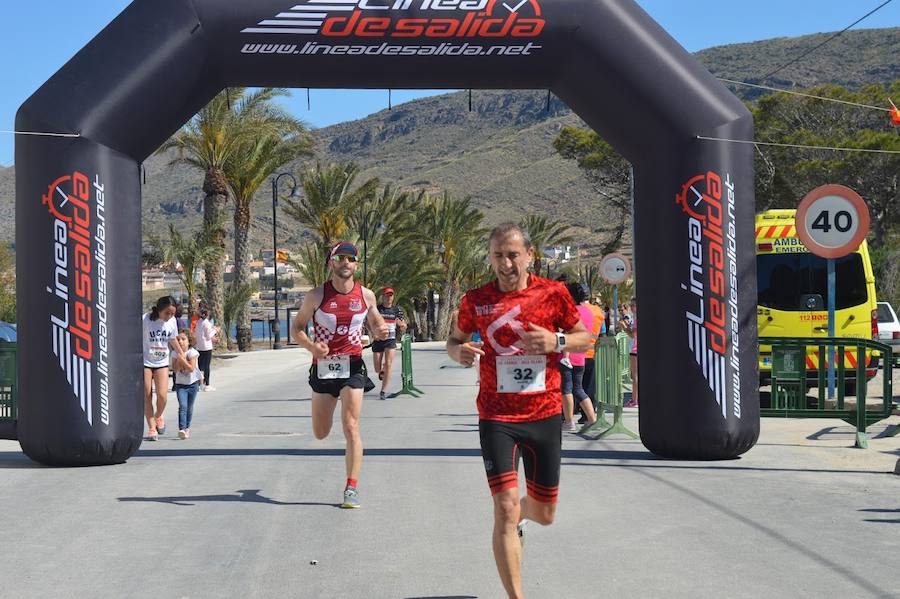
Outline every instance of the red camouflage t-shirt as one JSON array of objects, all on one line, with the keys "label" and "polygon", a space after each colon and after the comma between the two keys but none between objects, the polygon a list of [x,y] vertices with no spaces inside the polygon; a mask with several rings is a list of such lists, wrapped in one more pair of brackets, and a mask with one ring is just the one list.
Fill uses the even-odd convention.
[{"label": "red camouflage t-shirt", "polygon": [[560,354],[552,353],[547,356],[544,391],[520,393],[497,393],[497,355],[521,355],[526,353],[518,347],[521,332],[527,332],[529,322],[552,331],[569,331],[581,320],[572,298],[563,284],[531,275],[526,290],[506,293],[500,291],[496,281],[466,293],[460,305],[458,327],[464,334],[480,333],[485,354],[480,361],[480,387],[477,402],[480,419],[510,422],[527,422],[541,420],[561,413],[560,377],[557,366]]}]

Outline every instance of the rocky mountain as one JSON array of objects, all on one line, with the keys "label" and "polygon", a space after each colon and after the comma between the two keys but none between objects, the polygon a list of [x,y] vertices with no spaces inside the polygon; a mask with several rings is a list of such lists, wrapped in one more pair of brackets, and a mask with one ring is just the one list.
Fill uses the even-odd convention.
[{"label": "rocky mountain", "polygon": [[[528,212],[547,213],[584,231],[602,229],[605,216],[591,199],[595,194],[574,163],[561,160],[552,149],[552,140],[563,126],[582,123],[560,100],[552,98],[548,107],[546,91],[475,91],[470,111],[468,93],[458,92],[412,101],[358,120],[316,130],[318,161],[356,161],[364,170],[364,177],[374,176],[407,188],[449,191],[458,196],[468,196],[487,213],[488,222],[515,219]],[[889,83],[900,78],[900,28],[850,31],[778,74],[772,85],[806,87],[833,82],[853,89],[867,83]],[[192,227],[201,220],[202,173],[170,163],[171,156],[152,156],[145,162],[146,182],[143,188],[144,232],[162,232],[170,221],[180,228]],[[699,60],[716,76],[752,82],[831,35],[825,33],[795,38],[782,38],[713,48],[696,53]],[[0,240],[13,240],[14,168],[0,168]],[[271,234],[271,194],[265,185],[253,205],[253,247],[266,247]],[[282,216],[279,236],[287,246],[301,241],[305,231]],[[763,92],[734,86],[734,91],[749,101]],[[287,168],[302,168],[301,162]]]}]

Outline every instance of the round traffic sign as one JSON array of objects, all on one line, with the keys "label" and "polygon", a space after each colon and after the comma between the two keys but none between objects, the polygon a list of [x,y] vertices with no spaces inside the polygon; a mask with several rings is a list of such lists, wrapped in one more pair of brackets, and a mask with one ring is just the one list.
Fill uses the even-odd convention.
[{"label": "round traffic sign", "polygon": [[600,275],[608,284],[617,285],[625,282],[631,276],[631,268],[630,263],[627,257],[619,253],[612,253],[605,256],[600,263]]},{"label": "round traffic sign", "polygon": [[858,193],[845,186],[832,184],[818,187],[806,195],[799,204],[796,216],[796,225],[798,237],[810,252],[825,258],[839,258],[856,250],[865,238],[869,229],[870,219],[867,205]]}]

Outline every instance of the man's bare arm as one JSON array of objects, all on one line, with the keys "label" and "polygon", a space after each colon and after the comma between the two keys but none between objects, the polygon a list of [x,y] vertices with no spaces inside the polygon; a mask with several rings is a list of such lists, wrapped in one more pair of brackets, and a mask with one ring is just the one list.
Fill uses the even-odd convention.
[{"label": "man's bare arm", "polygon": [[368,312],[367,317],[370,332],[375,339],[380,341],[386,339],[389,332],[388,327],[378,309],[377,304],[377,300],[373,292],[369,289],[364,287],[363,292],[364,299],[366,302]]},{"label": "man's bare arm", "polygon": [[466,366],[472,366],[477,356],[483,356],[484,352],[481,348],[484,343],[471,341],[471,334],[463,333],[455,324],[447,342],[446,347],[448,355],[455,361]]},{"label": "man's bare arm", "polygon": [[306,328],[309,322],[313,317],[322,300],[323,294],[323,289],[319,287],[312,290],[306,294],[299,310],[291,324],[290,331],[291,338],[299,345],[312,353],[315,358],[325,358],[328,354],[328,345],[322,342],[316,343],[310,339],[306,332]]}]

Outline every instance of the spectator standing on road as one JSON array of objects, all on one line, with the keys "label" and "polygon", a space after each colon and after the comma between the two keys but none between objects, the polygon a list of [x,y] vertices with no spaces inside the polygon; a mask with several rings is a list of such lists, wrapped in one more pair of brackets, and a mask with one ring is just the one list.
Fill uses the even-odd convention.
[{"label": "spectator standing on road", "polygon": [[633,297],[630,302],[631,312],[630,317],[626,326],[626,331],[631,338],[630,357],[630,367],[632,382],[632,396],[630,401],[625,404],[625,407],[638,407],[639,400],[638,393],[638,358],[637,360],[638,344],[637,313],[637,299]]},{"label": "spectator standing on road", "polygon": [[195,334],[196,340],[196,348],[199,353],[199,368],[203,375],[200,390],[205,391],[215,391],[216,389],[211,385],[210,372],[213,349],[219,329],[212,322],[209,317],[209,309],[205,307],[200,309],[200,319],[197,321]]},{"label": "spectator standing on road", "polygon": [[184,313],[184,309],[183,304],[176,304],[175,318],[178,331],[188,328],[189,324],[189,320]]},{"label": "spectator standing on road", "polygon": [[[170,295],[159,298],[149,314],[144,315],[142,321],[142,332],[144,379],[144,408],[148,429],[147,441],[157,441],[160,434],[165,434],[166,426],[164,415],[167,399],[170,353],[173,349],[183,358],[183,351],[176,341],[177,329],[174,317],[176,312],[175,301]],[[153,392],[155,388],[156,394],[156,406],[153,405]]]},{"label": "spectator standing on road", "polygon": [[174,356],[175,382],[175,391],[179,406],[178,418],[179,422],[179,431],[178,435],[180,439],[186,439],[190,437],[190,433],[194,404],[202,376],[198,364],[199,353],[195,346],[195,336],[189,329],[185,328],[180,331],[176,339],[183,352],[183,357],[179,355]]},{"label": "spectator standing on road", "polygon": [[[585,391],[592,402],[592,406],[596,404],[595,387],[595,348],[593,345],[585,354],[585,363],[583,385]],[[591,311],[592,319],[590,330],[595,344],[599,336],[604,335],[606,326],[605,315],[602,309],[597,304],[589,302],[585,302],[585,306]],[[587,416],[583,414],[581,422],[587,420]]]},{"label": "spectator standing on road", "polygon": [[[583,377],[585,370],[586,354],[582,352],[566,352],[559,364],[564,419],[563,431],[576,433],[578,429],[574,421],[574,408],[576,400],[588,423],[593,423],[597,418],[591,401],[583,387]],[[572,282],[565,285],[576,306],[580,319],[586,330],[590,331],[593,325],[593,312],[586,306],[587,294],[585,288],[579,283]]]}]

